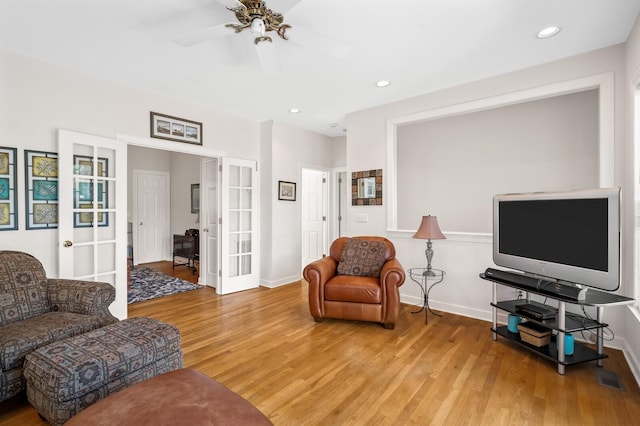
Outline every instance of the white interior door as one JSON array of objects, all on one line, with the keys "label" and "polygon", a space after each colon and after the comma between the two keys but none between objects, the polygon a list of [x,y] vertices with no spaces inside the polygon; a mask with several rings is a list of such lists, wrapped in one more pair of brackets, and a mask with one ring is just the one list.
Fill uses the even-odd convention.
[{"label": "white interior door", "polygon": [[120,319],[127,317],[127,283],[126,268],[127,254],[126,250],[127,240],[127,149],[126,144],[112,139],[63,130],[58,131],[59,160],[59,269],[61,278],[78,279],[107,282],[116,288],[116,299],[110,308],[111,313]]},{"label": "white interior door", "polygon": [[219,256],[220,252],[219,247],[220,240],[218,236],[219,234],[219,193],[218,189],[219,175],[219,167],[218,159],[208,158],[203,158],[202,162],[201,191],[200,224],[202,228],[200,234],[200,279],[202,284],[217,288],[219,273]]},{"label": "white interior door", "polygon": [[327,174],[321,171],[306,169],[302,169],[302,237],[301,246],[302,250],[301,257],[303,267],[315,260],[322,258],[325,254],[326,238],[327,227],[326,216]]},{"label": "white interior door", "polygon": [[134,243],[134,258],[137,263],[144,263],[160,261],[170,258],[169,248],[171,243],[171,239],[169,223],[170,211],[170,176],[167,172],[134,170],[134,207],[133,211]]},{"label": "white interior door", "polygon": [[225,294],[258,287],[259,283],[258,258],[259,241],[258,224],[258,190],[257,165],[256,161],[222,158],[221,195],[221,226],[220,230],[221,240],[221,278],[216,289],[218,294]]}]

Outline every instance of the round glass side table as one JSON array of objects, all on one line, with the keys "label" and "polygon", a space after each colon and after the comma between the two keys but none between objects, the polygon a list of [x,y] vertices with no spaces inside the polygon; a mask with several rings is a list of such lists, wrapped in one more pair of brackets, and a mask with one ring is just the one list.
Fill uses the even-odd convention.
[{"label": "round glass side table", "polygon": [[442,315],[433,311],[429,306],[429,293],[434,286],[442,282],[446,273],[445,271],[437,269],[431,269],[429,274],[427,272],[427,268],[411,268],[409,271],[409,275],[412,281],[414,281],[420,288],[422,292],[423,304],[420,309],[411,313],[419,313],[423,311],[425,312],[425,324],[428,324],[428,312],[431,312],[433,315],[441,317]]}]

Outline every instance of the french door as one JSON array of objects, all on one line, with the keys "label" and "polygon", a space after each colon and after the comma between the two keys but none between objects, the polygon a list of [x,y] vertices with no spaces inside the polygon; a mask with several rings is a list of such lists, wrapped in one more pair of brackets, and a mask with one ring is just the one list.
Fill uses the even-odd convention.
[{"label": "french door", "polygon": [[225,294],[259,287],[259,259],[258,252],[259,248],[258,227],[258,190],[257,165],[256,161],[225,158],[221,158],[222,164],[221,189],[221,248],[220,275],[221,279],[218,283],[216,291],[220,294]]},{"label": "french door", "polygon": [[77,279],[106,282],[116,287],[116,299],[110,308],[112,314],[120,319],[127,318],[127,278],[126,274],[127,217],[126,189],[127,175],[127,147],[125,143],[113,139],[64,130],[58,130],[59,196],[58,234],[59,238],[59,269],[61,278]]}]

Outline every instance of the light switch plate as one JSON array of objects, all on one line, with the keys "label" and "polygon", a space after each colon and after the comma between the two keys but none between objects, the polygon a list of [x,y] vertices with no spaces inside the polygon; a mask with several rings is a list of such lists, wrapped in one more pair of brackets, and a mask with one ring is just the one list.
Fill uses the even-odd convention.
[{"label": "light switch plate", "polygon": [[355,221],[358,222],[368,222],[368,215],[366,214],[356,214],[355,217]]}]

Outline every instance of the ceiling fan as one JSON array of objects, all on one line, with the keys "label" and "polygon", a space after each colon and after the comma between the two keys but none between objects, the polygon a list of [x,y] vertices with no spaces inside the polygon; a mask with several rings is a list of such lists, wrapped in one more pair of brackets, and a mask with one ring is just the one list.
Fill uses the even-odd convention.
[{"label": "ceiling fan", "polygon": [[[266,74],[277,74],[279,70],[279,65],[273,45],[273,40],[270,33],[278,36],[282,39],[297,45],[308,47],[339,58],[344,58],[348,54],[349,48],[342,43],[325,36],[321,36],[284,22],[284,17],[282,13],[273,12],[267,5],[265,1],[255,0],[215,0],[220,4],[233,13],[237,21],[206,28],[189,33],[177,38],[175,42],[184,46],[191,46],[231,34],[243,32],[246,28],[251,33],[261,67]],[[295,0],[290,3],[291,8],[302,0]]]},{"label": "ceiling fan", "polygon": [[237,7],[226,7],[233,12],[240,24],[232,23],[225,24],[225,27],[234,29],[236,33],[248,28],[255,37],[254,42],[256,44],[267,41],[272,42],[271,37],[265,34],[271,31],[275,31],[283,40],[289,40],[285,33],[287,29],[291,28],[291,25],[283,23],[284,18],[282,14],[272,12],[263,1],[251,0],[236,0]]}]

